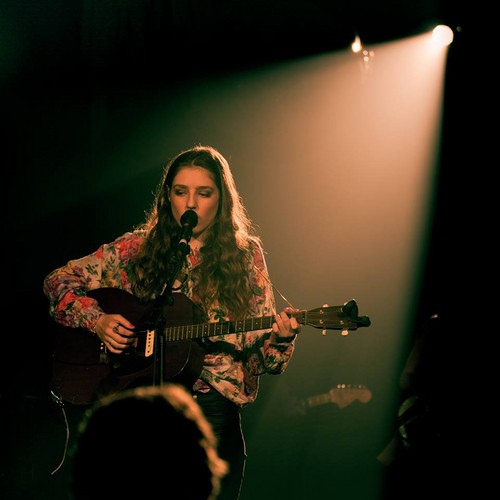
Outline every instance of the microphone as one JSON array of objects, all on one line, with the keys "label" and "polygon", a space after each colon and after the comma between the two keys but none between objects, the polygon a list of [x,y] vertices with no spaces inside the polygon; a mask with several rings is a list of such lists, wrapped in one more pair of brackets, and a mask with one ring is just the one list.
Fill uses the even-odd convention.
[{"label": "microphone", "polygon": [[187,255],[190,250],[188,243],[191,238],[193,228],[197,225],[198,221],[198,217],[196,213],[192,210],[186,210],[181,217],[180,221],[181,225],[181,230],[180,237],[178,245],[179,249],[183,254]]}]

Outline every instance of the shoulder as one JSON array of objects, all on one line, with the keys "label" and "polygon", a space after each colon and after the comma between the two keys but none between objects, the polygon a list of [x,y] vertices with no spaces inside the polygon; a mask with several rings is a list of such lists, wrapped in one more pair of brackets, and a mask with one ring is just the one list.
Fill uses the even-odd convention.
[{"label": "shoulder", "polygon": [[249,275],[253,290],[255,295],[263,295],[270,284],[270,280],[264,251],[261,242],[257,240],[251,244],[248,260],[249,262],[248,267]]},{"label": "shoulder", "polygon": [[145,234],[144,231],[130,231],[132,232],[127,232],[117,237],[112,242],[102,246],[101,249],[103,257],[107,256],[108,258],[119,257],[124,260],[129,260],[138,254],[145,238]]},{"label": "shoulder", "polygon": [[262,244],[260,240],[256,239],[251,241],[249,251],[250,259],[252,263],[252,267],[255,267],[261,270],[266,270],[267,268],[265,254]]},{"label": "shoulder", "polygon": [[125,248],[132,248],[140,246],[144,240],[146,235],[145,231],[140,230],[133,231],[127,232],[118,237],[114,240],[112,244],[116,247]]}]

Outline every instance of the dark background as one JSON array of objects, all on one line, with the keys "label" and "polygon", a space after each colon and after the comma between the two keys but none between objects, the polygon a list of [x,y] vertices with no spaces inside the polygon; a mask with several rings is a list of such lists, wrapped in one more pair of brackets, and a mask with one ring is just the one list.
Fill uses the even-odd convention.
[{"label": "dark background", "polygon": [[[2,71],[0,79],[5,166],[7,173],[7,237],[4,245],[7,274],[7,313],[4,319],[9,322],[3,367],[2,401],[6,406],[8,436],[17,452],[7,457],[6,478],[10,498],[30,498],[29,484],[42,485],[40,462],[58,460],[62,425],[55,432],[49,423],[60,420],[59,411],[45,401],[50,375],[50,322],[41,288],[44,275],[70,258],[88,253],[111,235],[130,229],[130,218],[140,216],[145,208],[142,202],[159,178],[156,172],[147,172],[145,185],[134,203],[134,180],[98,192],[83,184],[79,189],[90,191],[84,202],[71,204],[71,193],[75,186],[68,186],[69,199],[55,199],[46,180],[71,167],[77,177],[82,169],[100,169],[99,158],[111,154],[121,135],[126,135],[128,121],[141,118],[128,111],[128,103],[138,95],[154,94],[159,88],[174,95],[184,85],[237,71],[347,47],[356,32],[367,42],[377,43],[415,34],[439,21],[455,29],[455,39],[448,56],[439,178],[430,245],[425,265],[421,294],[417,298],[417,322],[436,310],[450,318],[454,306],[471,298],[465,292],[474,281],[479,250],[471,241],[477,238],[480,200],[475,196],[483,170],[477,170],[472,176],[461,167],[462,161],[480,148],[469,119],[475,108],[470,89],[463,84],[477,69],[470,50],[473,34],[471,21],[454,2],[427,0],[418,2],[362,0],[355,5],[348,1],[153,1],[141,0],[110,3],[97,1],[7,1],[1,3]],[[304,424],[290,423],[295,439],[290,439],[290,429],[283,435],[270,430],[282,427],[282,414],[261,428],[257,407],[248,411],[248,430],[252,456],[268,454],[267,448],[282,450],[278,457],[305,456],[300,440],[325,442],[324,430],[330,430],[329,439],[349,457],[353,439],[370,439],[362,404],[354,404],[342,414],[317,415],[304,434]],[[248,498],[293,498],[267,492],[268,484],[261,478],[288,471],[291,477],[300,473],[300,462],[269,463],[255,459],[248,472]],[[94,112],[105,98],[110,118],[107,142],[98,142]],[[342,498],[369,498],[356,487],[346,478]],[[268,405],[271,397],[264,384],[259,405]],[[117,201],[124,193],[131,195],[123,207]],[[55,498],[42,490],[37,498]],[[373,452],[381,443],[375,440],[369,447]],[[317,497],[310,489],[307,498]],[[350,479],[353,471],[343,472]]]}]

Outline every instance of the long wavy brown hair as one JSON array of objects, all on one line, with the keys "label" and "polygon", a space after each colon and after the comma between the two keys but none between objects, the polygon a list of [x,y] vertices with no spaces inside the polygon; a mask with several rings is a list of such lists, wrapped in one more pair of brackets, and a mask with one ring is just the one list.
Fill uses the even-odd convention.
[{"label": "long wavy brown hair", "polygon": [[261,247],[261,242],[243,204],[239,194],[228,162],[221,153],[211,146],[197,145],[180,153],[167,164],[156,192],[154,201],[144,223],[137,228],[146,231],[146,236],[139,253],[134,263],[135,279],[133,285],[133,292],[140,300],[147,301],[162,293],[165,283],[165,278],[168,274],[171,249],[178,239],[180,227],[174,218],[168,196],[173,180],[180,168],[188,166],[202,167],[210,172],[220,192],[218,212],[213,224],[210,226],[204,245],[201,249],[201,264],[193,277],[195,295],[201,298],[203,307],[207,310],[215,299],[231,318],[241,318],[252,313],[251,306],[252,288],[248,278],[252,263],[252,248],[256,245]]}]

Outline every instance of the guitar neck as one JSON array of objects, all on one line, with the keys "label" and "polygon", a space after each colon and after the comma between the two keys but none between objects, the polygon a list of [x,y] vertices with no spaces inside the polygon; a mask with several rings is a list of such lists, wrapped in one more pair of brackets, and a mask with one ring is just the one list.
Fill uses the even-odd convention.
[{"label": "guitar neck", "polygon": [[[212,336],[259,330],[271,329],[274,321],[274,316],[264,316],[239,320],[197,324],[168,326],[163,329],[164,336],[166,341],[177,341],[207,338]],[[354,299],[341,306],[326,306],[309,310],[301,310],[287,313],[296,319],[299,324],[311,326],[323,330],[341,330],[345,335],[350,330],[354,330],[360,327],[370,326],[370,320],[367,316],[357,317],[358,308]]]},{"label": "guitar neck", "polygon": [[309,397],[304,400],[304,405],[308,408],[324,404],[329,403],[331,402],[331,398],[329,393],[324,393],[322,394],[315,395]]},{"label": "guitar neck", "polygon": [[372,395],[369,389],[362,385],[339,384],[338,386],[329,390],[328,392],[314,395],[302,400],[302,408],[308,408],[329,403],[335,403],[339,408],[343,408],[356,401],[363,403],[367,403],[371,399]]},{"label": "guitar neck", "polygon": [[[191,340],[211,337],[213,336],[259,330],[271,329],[274,321],[274,316],[263,316],[241,320],[212,323],[204,323],[189,325],[181,325],[168,327],[164,328],[165,340],[170,341]],[[307,311],[300,311],[289,314],[295,317],[300,324],[304,324],[306,320]]]}]

